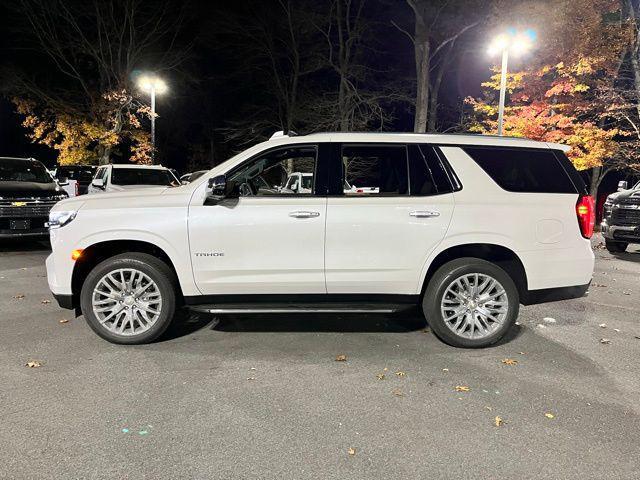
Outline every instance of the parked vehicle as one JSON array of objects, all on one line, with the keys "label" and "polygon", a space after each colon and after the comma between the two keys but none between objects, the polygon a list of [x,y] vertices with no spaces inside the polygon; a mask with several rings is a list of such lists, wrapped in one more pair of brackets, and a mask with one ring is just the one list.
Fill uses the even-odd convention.
[{"label": "parked vehicle", "polygon": [[194,172],[185,174],[180,177],[180,181],[182,185],[190,183],[199,178],[203,175],[209,171],[207,170],[201,170]]},{"label": "parked vehicle", "polygon": [[[214,313],[357,312],[393,312],[419,304],[435,334],[449,344],[464,347],[485,347],[501,339],[518,318],[518,305],[584,295],[592,278],[594,259],[589,240],[594,228],[594,206],[582,180],[566,156],[562,145],[499,137],[454,135],[328,133],[290,137],[280,134],[237,155],[189,185],[68,200],[56,205],[51,214],[53,252],[47,260],[48,284],[61,306],[81,311],[95,333],[112,342],[133,344],[153,341],[167,328],[177,307],[183,303],[198,311]],[[286,192],[281,189],[290,172],[312,174],[311,193]],[[365,195],[344,190],[345,178],[357,178],[373,192]]]},{"label": "parked vehicle", "polygon": [[88,194],[124,191],[128,190],[146,188],[174,186],[180,185],[180,183],[171,170],[161,166],[137,165],[129,165],[111,164],[101,166],[97,169],[94,177],[88,189]]},{"label": "parked vehicle", "polygon": [[285,191],[288,193],[311,193],[312,189],[314,174],[311,172],[306,173],[298,172],[294,172],[288,176],[288,178],[284,186],[281,191]]},{"label": "parked vehicle", "polygon": [[601,226],[601,231],[604,238],[607,250],[612,253],[620,253],[624,252],[630,243],[635,244],[640,244],[640,181],[629,190],[626,181],[620,181],[618,192],[609,195],[604,205],[604,216]]},{"label": "parked vehicle", "polygon": [[48,235],[47,223],[50,210],[55,203],[67,197],[67,195],[49,173],[43,163],[31,158],[22,158],[0,157],[0,238],[17,237],[44,237]]},{"label": "parked vehicle", "polygon": [[70,185],[75,180],[77,187],[75,195],[82,195],[86,194],[96,171],[97,167],[92,165],[59,165],[54,172],[55,177],[59,180],[67,179]]}]

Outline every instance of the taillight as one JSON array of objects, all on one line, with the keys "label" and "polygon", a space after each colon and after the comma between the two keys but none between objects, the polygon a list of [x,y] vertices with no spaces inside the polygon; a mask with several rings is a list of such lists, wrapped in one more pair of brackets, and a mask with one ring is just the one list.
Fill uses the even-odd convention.
[{"label": "taillight", "polygon": [[576,213],[581,233],[583,237],[589,239],[593,234],[595,223],[595,205],[593,197],[589,195],[583,195],[578,200],[576,207]]}]

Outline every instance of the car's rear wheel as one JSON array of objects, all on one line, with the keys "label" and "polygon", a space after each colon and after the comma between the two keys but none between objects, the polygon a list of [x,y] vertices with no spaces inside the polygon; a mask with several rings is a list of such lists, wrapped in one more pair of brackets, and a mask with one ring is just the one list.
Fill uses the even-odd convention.
[{"label": "car's rear wheel", "polygon": [[625,252],[628,245],[628,242],[613,241],[606,239],[605,240],[605,245],[607,250],[611,253],[621,253]]},{"label": "car's rear wheel", "polygon": [[83,285],[80,300],[82,312],[90,327],[103,338],[113,343],[124,344],[138,344],[151,342],[158,337],[168,328],[174,315],[176,303],[176,285],[174,273],[165,263],[153,256],[142,253],[127,253],[112,257],[100,263],[89,273]]},{"label": "car's rear wheel", "polygon": [[451,346],[475,348],[488,346],[500,340],[515,322],[519,311],[519,294],[513,279],[500,267],[490,262],[476,258],[461,258],[446,263],[437,270],[428,283],[423,299],[423,311],[429,324],[436,335]]}]

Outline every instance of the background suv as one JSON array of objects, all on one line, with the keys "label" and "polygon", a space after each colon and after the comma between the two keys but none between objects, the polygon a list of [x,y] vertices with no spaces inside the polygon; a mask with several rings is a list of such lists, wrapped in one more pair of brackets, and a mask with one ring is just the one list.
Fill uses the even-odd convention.
[{"label": "background suv", "polygon": [[171,170],[162,166],[140,165],[126,165],[114,164],[101,166],[97,169],[95,175],[88,188],[88,194],[112,192],[160,186],[164,187],[181,185]]},{"label": "background suv", "polygon": [[[584,294],[593,274],[594,258],[589,239],[594,227],[594,206],[581,179],[559,145],[499,137],[404,134],[329,133],[290,137],[280,134],[237,155],[188,185],[71,199],[58,204],[51,214],[53,252],[47,260],[48,284],[61,305],[82,312],[91,327],[103,338],[116,343],[140,343],[154,340],[168,327],[177,306],[185,304],[196,310],[213,313],[242,312],[393,312],[419,304],[435,334],[451,345],[470,347],[487,346],[501,339],[517,319],[519,304]],[[310,191],[296,192],[283,188],[292,173],[311,174]],[[367,190],[347,190],[344,183],[367,186]]]}]

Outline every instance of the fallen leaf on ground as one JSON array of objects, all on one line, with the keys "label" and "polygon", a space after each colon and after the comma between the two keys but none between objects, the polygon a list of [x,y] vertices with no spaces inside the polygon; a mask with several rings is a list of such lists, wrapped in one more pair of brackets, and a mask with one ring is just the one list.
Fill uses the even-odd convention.
[{"label": "fallen leaf on ground", "polygon": [[611,344],[611,340],[606,338],[601,338],[600,341],[601,344]]},{"label": "fallen leaf on ground", "polygon": [[487,411],[491,411],[494,409],[490,406],[485,406],[485,409],[489,410]]},{"label": "fallen leaf on ground", "polygon": [[640,339],[640,336],[634,336],[635,339]]},{"label": "fallen leaf on ground", "polygon": [[392,394],[395,396],[402,397],[404,396],[404,394],[401,390],[396,388],[392,390]]},{"label": "fallen leaf on ground", "polygon": [[13,299],[24,299],[25,297],[25,295],[23,294],[17,294],[12,296]]},{"label": "fallen leaf on ground", "polygon": [[250,381],[256,380],[256,377],[248,377],[247,380]]},{"label": "fallen leaf on ground", "polygon": [[50,304],[51,302],[50,300],[44,299],[42,301],[41,299],[41,304]]},{"label": "fallen leaf on ground", "polygon": [[612,329],[616,332],[620,332],[620,329],[616,328]]},{"label": "fallen leaf on ground", "polygon": [[602,328],[606,328],[607,326],[607,324],[605,323],[599,324],[599,327]]},{"label": "fallen leaf on ground", "polygon": [[544,413],[545,417],[551,419],[556,418],[554,417],[556,416],[551,413]]},{"label": "fallen leaf on ground", "polygon": [[514,366],[518,364],[518,361],[513,359],[506,358],[502,360],[501,359],[501,363],[506,364],[504,365]]},{"label": "fallen leaf on ground", "polygon": [[384,380],[385,378],[385,374],[381,373],[379,374],[377,374],[376,377],[378,380]]},{"label": "fallen leaf on ground", "polygon": [[527,353],[525,352],[519,352],[520,355],[524,355]]},{"label": "fallen leaf on ground", "polygon": [[406,373],[402,371],[398,371],[394,373],[399,377],[403,377],[406,376]]},{"label": "fallen leaf on ground", "polygon": [[546,325],[542,324],[538,324],[537,327],[538,328],[547,328]]},{"label": "fallen leaf on ground", "polygon": [[504,421],[503,420],[500,416],[496,416],[494,420],[494,424],[496,427],[500,427],[504,425]]},{"label": "fallen leaf on ground", "polygon": [[61,319],[60,318],[59,323],[64,324],[69,322],[69,320],[67,319]]},{"label": "fallen leaf on ground", "polygon": [[350,447],[348,450],[348,454],[351,456],[353,456],[357,453],[356,452],[355,448]]},{"label": "fallen leaf on ground", "polygon": [[445,372],[449,372],[449,369],[447,368],[443,368],[442,371]]},{"label": "fallen leaf on ground", "polygon": [[347,360],[347,356],[344,354],[340,354],[335,357],[335,361],[340,362],[345,362]]},{"label": "fallen leaf on ground", "polygon": [[470,391],[470,387],[466,386],[462,386],[458,385],[459,386],[455,386],[455,391],[460,392],[468,392]]},{"label": "fallen leaf on ground", "polygon": [[42,366],[41,362],[32,360],[33,361],[28,361],[25,365],[26,367],[31,368],[37,368]]},{"label": "fallen leaf on ground", "polygon": [[545,323],[549,323],[551,324],[556,323],[556,319],[555,319],[551,317],[544,317],[543,320]]}]

